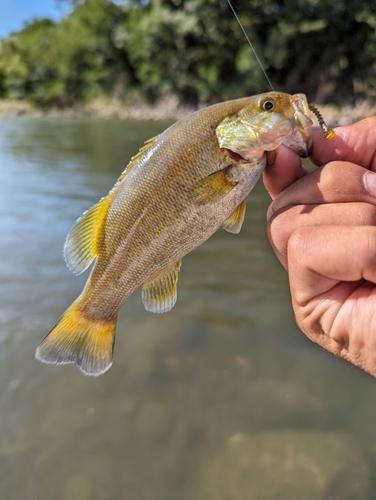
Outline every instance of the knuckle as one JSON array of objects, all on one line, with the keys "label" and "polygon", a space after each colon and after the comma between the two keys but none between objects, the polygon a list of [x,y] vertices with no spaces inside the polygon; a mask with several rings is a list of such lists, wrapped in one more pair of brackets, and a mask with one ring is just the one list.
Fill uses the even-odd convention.
[{"label": "knuckle", "polygon": [[268,223],[268,235],[274,246],[284,253],[286,253],[287,244],[296,227],[300,209],[297,205],[292,207],[286,207],[273,214]]},{"label": "knuckle", "polygon": [[344,181],[350,176],[353,183],[353,176],[355,171],[360,171],[358,172],[364,173],[364,169],[356,165],[349,162],[336,160],[327,163],[322,169],[320,177],[320,183],[328,184],[335,183],[337,188],[343,185]]},{"label": "knuckle", "polygon": [[312,228],[308,226],[300,227],[293,232],[290,237],[288,241],[288,251],[289,259],[298,257],[300,262],[302,256],[306,255],[306,251],[309,246],[309,239],[312,232]]},{"label": "knuckle", "polygon": [[318,185],[323,197],[323,200],[327,202],[355,201],[356,200],[360,201],[368,197],[365,186],[364,179],[364,168],[349,162],[343,161],[331,161],[324,166],[321,170],[318,181]]}]

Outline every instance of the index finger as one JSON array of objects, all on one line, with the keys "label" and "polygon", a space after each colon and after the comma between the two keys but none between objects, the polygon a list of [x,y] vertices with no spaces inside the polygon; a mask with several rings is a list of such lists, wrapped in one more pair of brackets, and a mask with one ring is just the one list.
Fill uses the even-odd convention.
[{"label": "index finger", "polygon": [[320,166],[332,161],[340,160],[357,164],[365,168],[376,171],[376,117],[370,117],[348,126],[339,127],[335,129],[335,136],[331,139],[324,139],[320,130],[314,132],[313,147],[313,151],[311,159],[314,164]]}]

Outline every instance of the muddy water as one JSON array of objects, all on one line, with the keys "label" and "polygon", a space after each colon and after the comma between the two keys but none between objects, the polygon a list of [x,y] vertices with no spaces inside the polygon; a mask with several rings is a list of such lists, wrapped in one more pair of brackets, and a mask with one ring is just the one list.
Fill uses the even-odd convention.
[{"label": "muddy water", "polygon": [[222,230],[184,260],[180,275],[178,304],[168,315],[154,315],[144,310],[138,291],[126,302],[120,315],[113,368],[101,378],[86,378],[73,366],[56,367],[39,364],[34,358],[34,349],[82,288],[86,277],[74,277],[65,266],[61,253],[65,237],[76,218],[109,190],[131,156],[145,139],[164,129],[168,123],[81,120],[25,119],[0,119],[0,498],[15,500],[269,500],[374,499],[376,495],[376,381],[313,345],[296,329],[291,310],[286,276],[270,249],[265,234],[265,213],[269,200],[260,184],[251,195],[246,219],[241,235],[233,236]]}]

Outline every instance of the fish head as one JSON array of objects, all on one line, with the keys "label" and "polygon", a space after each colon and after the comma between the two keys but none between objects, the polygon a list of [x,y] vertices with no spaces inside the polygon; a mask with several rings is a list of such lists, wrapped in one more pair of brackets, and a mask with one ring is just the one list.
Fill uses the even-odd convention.
[{"label": "fish head", "polygon": [[282,144],[290,148],[302,157],[306,157],[310,155],[312,148],[312,122],[307,100],[305,94],[297,94],[293,95],[276,92],[269,92],[248,98],[247,104],[236,113],[225,118],[216,128],[217,139],[221,148],[227,148],[245,159],[250,161],[263,155],[264,152],[274,150]]}]

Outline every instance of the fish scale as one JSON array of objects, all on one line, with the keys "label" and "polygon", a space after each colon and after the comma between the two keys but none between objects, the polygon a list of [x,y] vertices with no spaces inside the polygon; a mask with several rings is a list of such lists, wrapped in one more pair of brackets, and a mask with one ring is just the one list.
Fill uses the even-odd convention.
[{"label": "fish scale", "polygon": [[305,96],[271,92],[264,94],[218,104],[197,112],[174,124],[159,136],[149,141],[132,160],[108,195],[79,219],[69,234],[65,246],[65,257],[70,268],[80,274],[95,260],[94,266],[82,293],[38,347],[36,355],[43,362],[55,364],[76,363],[86,375],[99,375],[109,369],[112,363],[117,315],[122,305],[135,289],[142,286],[142,299],[147,310],[160,313],[170,310],[176,302],[178,273],[184,256],[205,241],[221,226],[233,233],[239,232],[244,219],[246,198],[258,180],[266,163],[266,152],[283,144],[302,155],[308,156],[312,144],[311,121]]}]

